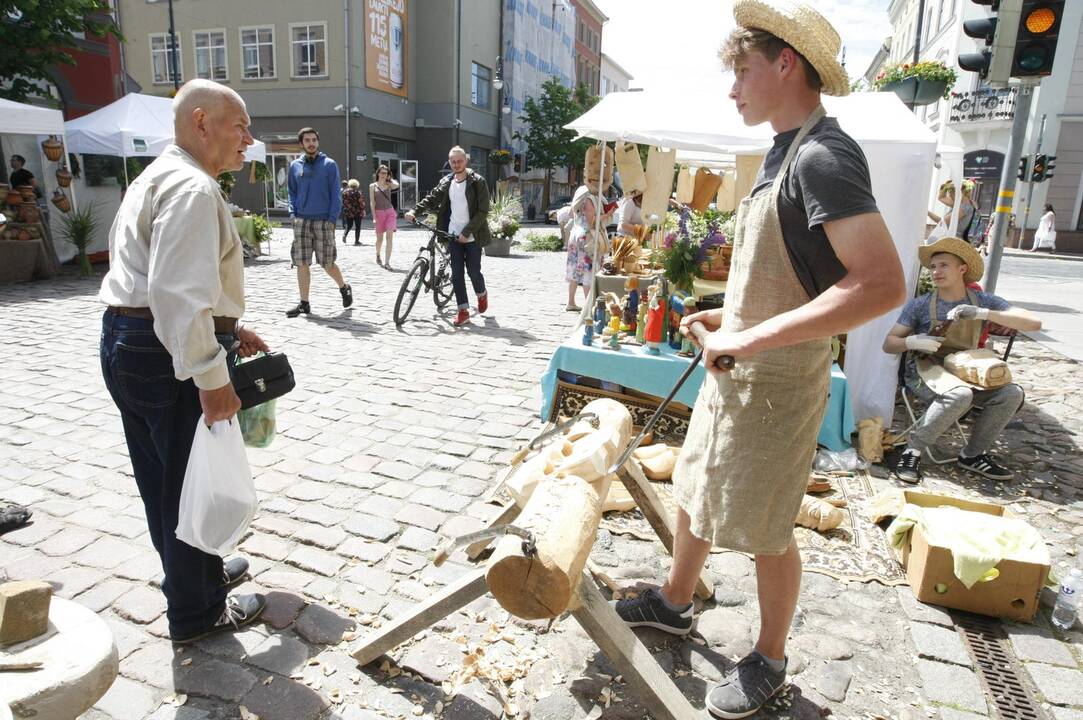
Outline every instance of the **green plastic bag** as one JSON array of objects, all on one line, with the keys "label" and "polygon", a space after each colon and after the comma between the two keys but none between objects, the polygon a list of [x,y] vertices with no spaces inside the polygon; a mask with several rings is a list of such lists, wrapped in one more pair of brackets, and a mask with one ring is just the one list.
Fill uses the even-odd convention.
[{"label": "green plastic bag", "polygon": [[265,448],[270,445],[276,435],[276,417],[275,406],[276,400],[274,399],[246,410],[240,410],[237,415],[245,445],[257,448]]}]

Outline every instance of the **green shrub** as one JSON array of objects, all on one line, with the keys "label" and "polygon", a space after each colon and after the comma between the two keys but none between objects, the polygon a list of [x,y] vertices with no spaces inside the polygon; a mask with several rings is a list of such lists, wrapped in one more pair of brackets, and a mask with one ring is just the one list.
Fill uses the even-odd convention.
[{"label": "green shrub", "polygon": [[564,250],[564,245],[560,236],[555,234],[544,234],[536,232],[532,232],[527,235],[525,246],[526,251],[539,252],[558,252]]},{"label": "green shrub", "polygon": [[273,230],[270,221],[261,215],[253,215],[253,223],[257,238],[258,243],[269,242],[272,238]]}]

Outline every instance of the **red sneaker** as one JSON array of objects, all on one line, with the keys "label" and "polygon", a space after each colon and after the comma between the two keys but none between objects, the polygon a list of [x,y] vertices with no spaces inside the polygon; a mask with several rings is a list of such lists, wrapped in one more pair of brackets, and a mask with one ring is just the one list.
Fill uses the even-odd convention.
[{"label": "red sneaker", "polygon": [[460,326],[465,324],[469,319],[470,315],[469,310],[465,309],[459,309],[453,324],[455,326]]},{"label": "red sneaker", "polygon": [[489,306],[487,293],[479,298],[478,299],[478,310],[479,314],[485,313]]}]

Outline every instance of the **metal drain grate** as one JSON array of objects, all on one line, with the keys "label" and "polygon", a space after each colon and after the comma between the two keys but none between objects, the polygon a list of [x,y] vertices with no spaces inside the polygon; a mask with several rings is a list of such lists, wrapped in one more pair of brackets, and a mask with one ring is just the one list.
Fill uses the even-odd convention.
[{"label": "metal drain grate", "polygon": [[1002,627],[999,621],[973,614],[958,612],[951,612],[954,623],[975,662],[975,668],[988,696],[992,698],[996,711],[996,716],[1004,720],[1049,720],[1047,716],[1034,700]]}]

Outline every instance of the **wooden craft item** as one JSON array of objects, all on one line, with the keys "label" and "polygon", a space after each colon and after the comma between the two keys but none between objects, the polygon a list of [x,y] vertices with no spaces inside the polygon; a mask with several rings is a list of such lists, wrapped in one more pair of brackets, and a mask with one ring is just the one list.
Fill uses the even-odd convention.
[{"label": "wooden craft item", "polygon": [[948,372],[965,381],[986,388],[996,388],[1010,383],[1012,378],[1008,365],[993,351],[986,349],[975,349],[953,353],[944,357],[944,367]]},{"label": "wooden craft item", "polygon": [[632,454],[639,463],[648,479],[655,481],[667,481],[671,479],[677,458],[677,451],[665,443],[660,443],[639,448]]},{"label": "wooden craft item", "polygon": [[595,144],[590,146],[586,151],[584,163],[584,172],[585,184],[593,194],[600,192],[604,193],[612,183],[615,161],[613,149],[606,145],[603,162],[603,154],[599,145]]},{"label": "wooden craft item", "polygon": [[626,195],[635,191],[644,192],[647,186],[646,176],[640,155],[638,146],[634,143],[626,143],[619,140],[616,144],[615,162],[622,181],[623,189]]},{"label": "wooden craft item", "polygon": [[802,500],[801,506],[795,524],[801,526],[824,532],[837,528],[842,522],[845,516],[840,509],[825,501],[806,494]]},{"label": "wooden craft item", "polygon": [[884,454],[882,442],[883,434],[883,417],[873,417],[860,420],[857,425],[858,429],[858,453],[867,462],[879,463],[883,460]]},{"label": "wooden craft item", "polygon": [[690,206],[694,211],[701,212],[706,210],[711,202],[715,197],[722,181],[722,177],[713,173],[706,168],[700,168],[695,177],[693,195]]},{"label": "wooden craft item", "polygon": [[727,170],[722,175],[721,182],[715,197],[716,209],[722,212],[734,212],[737,206],[736,189],[736,178],[735,171]]},{"label": "wooden craft item", "polygon": [[651,147],[649,152],[645,171],[647,186],[640,209],[644,220],[648,225],[653,222],[651,218],[656,215],[659,223],[664,220],[668,208],[668,204],[673,187],[673,176],[676,159],[676,150],[669,150],[664,152],[656,147]]},{"label": "wooden craft item", "polygon": [[677,176],[675,200],[679,203],[684,204],[690,204],[694,197],[694,179],[688,167],[682,165]]}]

